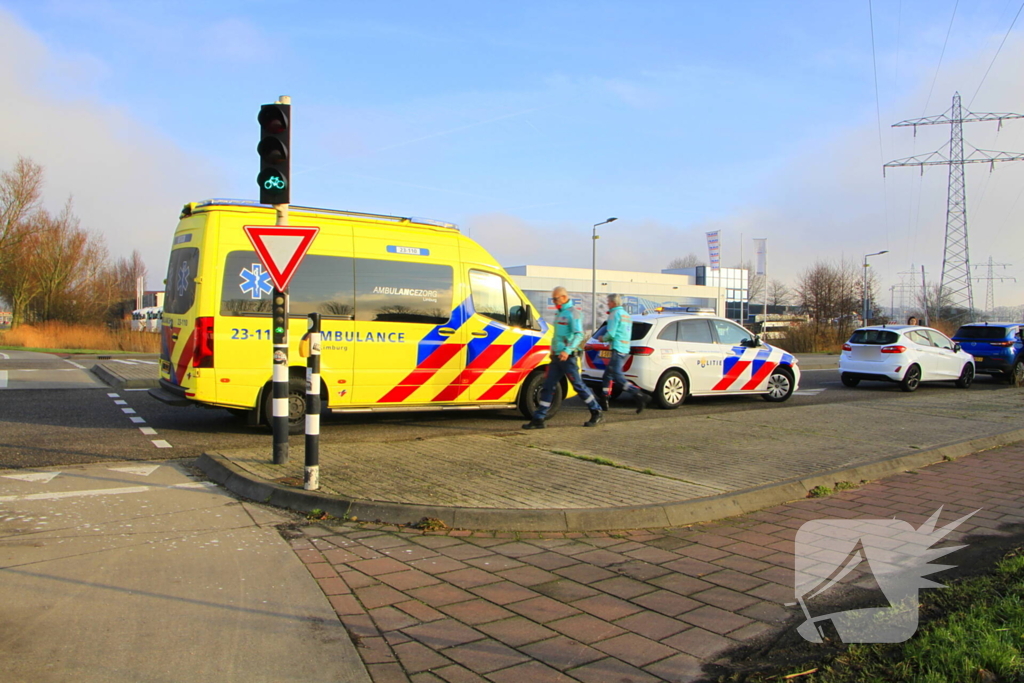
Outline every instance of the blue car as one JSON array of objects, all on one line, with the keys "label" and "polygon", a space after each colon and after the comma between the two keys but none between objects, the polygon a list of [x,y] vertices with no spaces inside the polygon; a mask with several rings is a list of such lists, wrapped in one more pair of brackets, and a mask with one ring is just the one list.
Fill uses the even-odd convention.
[{"label": "blue car", "polygon": [[959,343],[964,351],[974,356],[976,372],[988,374],[1006,379],[1011,384],[1019,386],[1024,382],[1024,358],[1022,352],[1024,345],[1021,336],[1022,323],[982,323],[969,324],[961,326],[952,339]]}]

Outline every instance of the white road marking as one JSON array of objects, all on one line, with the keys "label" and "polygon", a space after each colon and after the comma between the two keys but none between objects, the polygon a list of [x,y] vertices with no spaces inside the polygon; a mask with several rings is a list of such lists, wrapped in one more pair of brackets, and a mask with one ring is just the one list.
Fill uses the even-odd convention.
[{"label": "white road marking", "polygon": [[126,414],[135,414],[136,412],[134,409],[130,408],[122,408],[122,411]]},{"label": "white road marking", "polygon": [[0,352],[0,358],[4,359],[5,360],[9,360],[10,358],[10,356],[8,354]]},{"label": "white road marking", "polygon": [[158,448],[172,448],[171,444],[165,440],[153,440],[152,443]]},{"label": "white road marking", "polygon": [[6,371],[0,370],[0,388],[7,388],[8,384],[8,372]]},{"label": "white road marking", "polygon": [[153,436],[157,434],[156,430],[151,427],[140,427],[141,434]]},{"label": "white road marking", "polygon": [[113,398],[119,398],[119,394],[117,393],[108,393],[107,396]]},{"label": "white road marking", "polygon": [[115,400],[114,403],[116,405],[127,405],[127,401],[123,400]]},{"label": "white road marking", "polygon": [[158,469],[159,469],[160,465],[141,465],[137,466],[117,467],[107,468],[111,471],[119,472],[143,476],[148,476]]},{"label": "white road marking", "polygon": [[143,364],[158,365],[158,361],[147,360],[141,359],[135,359],[135,362],[138,363]]},{"label": "white road marking", "polygon": [[108,495],[118,495],[151,492],[161,489],[186,489],[213,488],[217,486],[212,482],[192,482],[190,483],[167,486],[139,486],[89,490],[31,494],[8,496],[0,496],[0,502],[9,502],[35,500],[54,500],[79,497],[88,497]]},{"label": "white road marking", "polygon": [[801,368],[801,374],[809,372],[827,372],[825,371],[834,372],[838,372],[838,367],[834,368],[821,368],[807,369]]},{"label": "white road marking", "polygon": [[796,395],[812,396],[817,395],[826,390],[827,389],[821,388],[816,389],[812,389],[800,390],[793,392]]},{"label": "white road marking", "polygon": [[138,424],[147,422],[144,418],[138,417],[131,417],[130,420],[134,423]]},{"label": "white road marking", "polygon": [[37,472],[33,473],[18,474],[6,475],[2,475],[6,478],[23,481],[27,481],[47,483],[60,474],[60,472]]},{"label": "white road marking", "polygon": [[111,362],[116,362],[129,365],[135,365],[136,363],[135,361],[131,360],[112,359],[114,360]]},{"label": "white road marking", "polygon": [[148,388],[128,388],[123,390],[123,391],[128,392],[133,392],[148,391]]},{"label": "white road marking", "polygon": [[68,363],[80,369],[85,370],[85,366],[79,364],[73,361],[66,359],[61,359]]}]

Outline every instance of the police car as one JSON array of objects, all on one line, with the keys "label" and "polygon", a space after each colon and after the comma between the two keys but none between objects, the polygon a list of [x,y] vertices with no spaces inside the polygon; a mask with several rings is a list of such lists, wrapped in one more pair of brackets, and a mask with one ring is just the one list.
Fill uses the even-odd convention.
[{"label": "police car", "polygon": [[[671,409],[679,406],[690,396],[741,394],[761,395],[766,401],[779,402],[787,400],[799,386],[800,373],[795,356],[763,342],[759,338],[731,320],[713,315],[711,311],[695,308],[663,309],[658,313],[634,316],[630,356],[624,364],[624,376],[652,395],[662,408]],[[610,345],[600,341],[606,330],[603,325],[585,345],[582,366],[584,380],[595,386],[599,384],[610,357]]]}]

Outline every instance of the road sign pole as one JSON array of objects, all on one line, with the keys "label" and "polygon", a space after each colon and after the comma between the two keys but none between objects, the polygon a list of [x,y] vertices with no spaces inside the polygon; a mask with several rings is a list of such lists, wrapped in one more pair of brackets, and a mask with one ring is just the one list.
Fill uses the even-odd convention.
[{"label": "road sign pole", "polygon": [[309,355],[307,361],[306,387],[305,450],[304,490],[319,490],[319,443],[321,404],[320,390],[321,314],[311,312],[308,316],[309,338]]}]

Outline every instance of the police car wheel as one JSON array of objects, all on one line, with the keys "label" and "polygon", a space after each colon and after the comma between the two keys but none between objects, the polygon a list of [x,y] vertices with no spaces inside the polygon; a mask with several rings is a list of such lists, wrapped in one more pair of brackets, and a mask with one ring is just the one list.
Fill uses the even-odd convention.
[{"label": "police car wheel", "polygon": [[[524,417],[531,419],[537,409],[541,390],[543,385],[546,373],[542,368],[532,372],[523,383],[517,403],[519,411]],[[557,385],[547,417],[552,417],[559,411],[563,397],[563,393],[560,385]]]},{"label": "police car wheel", "polygon": [[794,388],[794,381],[791,373],[787,368],[780,367],[775,369],[769,377],[766,392],[763,397],[766,401],[773,402],[781,402],[786,400],[792,395]]},{"label": "police car wheel", "polygon": [[[289,381],[288,399],[289,421],[289,434],[295,435],[305,433],[306,386],[304,379],[292,377]],[[273,421],[273,394],[272,383],[267,385],[264,398],[264,417],[266,425],[272,429]]]},{"label": "police car wheel", "polygon": [[684,402],[687,396],[687,385],[685,377],[678,371],[671,370],[662,375],[655,390],[654,395],[660,407],[664,409],[675,409]]}]

